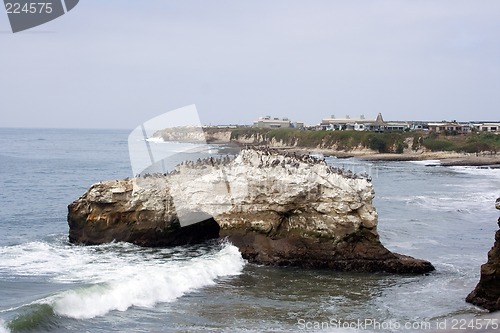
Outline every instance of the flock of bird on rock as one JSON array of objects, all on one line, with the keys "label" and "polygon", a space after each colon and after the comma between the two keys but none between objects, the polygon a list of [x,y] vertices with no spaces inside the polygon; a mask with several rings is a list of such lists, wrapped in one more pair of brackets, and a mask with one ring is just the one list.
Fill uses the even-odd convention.
[{"label": "flock of bird on rock", "polygon": [[[322,164],[327,167],[326,173],[331,174],[337,174],[347,178],[356,179],[365,179],[371,183],[372,178],[366,172],[360,175],[354,173],[350,170],[333,166],[327,164],[325,158],[319,158],[310,154],[298,154],[295,152],[287,152],[283,153],[278,150],[267,147],[255,146],[246,146],[244,149],[258,151],[260,154],[260,159],[259,168],[272,168],[280,166],[284,168],[288,167],[293,168],[298,168],[302,163],[310,165]],[[203,159],[199,158],[195,161],[186,161],[181,163],[171,171],[166,173],[148,173],[136,175],[136,177],[141,177],[145,178],[152,177],[159,177],[178,174],[180,173],[179,166],[183,166],[189,168],[205,168],[208,166],[226,166],[236,159],[237,155],[227,155],[219,157],[208,157]],[[263,157],[268,156],[268,158]]]}]

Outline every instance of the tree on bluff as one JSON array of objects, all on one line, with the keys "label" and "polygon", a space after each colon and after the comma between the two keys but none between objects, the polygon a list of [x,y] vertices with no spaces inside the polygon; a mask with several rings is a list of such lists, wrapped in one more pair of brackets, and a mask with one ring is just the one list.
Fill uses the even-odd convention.
[{"label": "tree on bluff", "polygon": [[387,144],[385,140],[382,138],[377,136],[373,136],[372,138],[371,136],[369,143],[369,147],[370,149],[378,151],[379,153],[383,153],[386,152],[387,148]]}]

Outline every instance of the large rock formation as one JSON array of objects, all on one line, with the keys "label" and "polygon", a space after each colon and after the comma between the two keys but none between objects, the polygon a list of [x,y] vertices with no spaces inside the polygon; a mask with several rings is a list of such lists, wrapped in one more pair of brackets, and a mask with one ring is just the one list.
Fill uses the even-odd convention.
[{"label": "large rock formation", "polygon": [[[500,230],[498,230],[495,235],[495,242],[488,254],[488,259],[487,263],[481,266],[481,275],[479,283],[473,291],[467,296],[466,301],[491,311],[500,311]],[[500,210],[500,198],[497,198],[495,207]],[[498,222],[500,228],[500,219],[499,217]]]},{"label": "large rock formation", "polygon": [[[167,246],[200,241],[215,237],[226,238],[239,248],[244,258],[253,263],[336,269],[340,270],[381,271],[403,273],[424,273],[435,269],[429,262],[392,253],[380,243],[377,231],[377,213],[372,203],[374,193],[370,179],[329,166],[323,161],[310,156],[284,155],[266,150],[243,150],[234,160],[228,158],[191,162],[178,166],[172,173],[94,184],[84,195],[69,206],[70,241],[74,243],[95,244],[112,241],[126,241],[145,246]],[[192,224],[196,220],[204,222]]]}]

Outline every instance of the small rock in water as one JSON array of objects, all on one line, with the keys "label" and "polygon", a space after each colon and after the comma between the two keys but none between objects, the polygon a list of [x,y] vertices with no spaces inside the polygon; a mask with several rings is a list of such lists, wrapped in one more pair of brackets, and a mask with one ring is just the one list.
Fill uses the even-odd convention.
[{"label": "small rock in water", "polygon": [[[497,230],[495,236],[495,243],[488,253],[488,258],[487,262],[481,266],[481,273],[480,280],[475,289],[467,296],[466,301],[486,309],[491,312],[496,311],[500,311],[500,273],[500,230]],[[495,207],[500,210],[500,198],[496,199]],[[500,219],[499,217],[498,222],[500,228]]]}]

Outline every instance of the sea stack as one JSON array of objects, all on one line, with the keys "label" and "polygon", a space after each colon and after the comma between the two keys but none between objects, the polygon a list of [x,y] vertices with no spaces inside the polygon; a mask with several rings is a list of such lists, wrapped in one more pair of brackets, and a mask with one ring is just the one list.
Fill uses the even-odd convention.
[{"label": "sea stack", "polygon": [[[380,242],[377,230],[378,214],[373,204],[374,192],[370,178],[327,165],[325,161],[308,155],[285,154],[268,149],[244,149],[234,158],[223,158],[184,163],[170,173],[150,175],[131,179],[105,182],[93,185],[84,195],[69,205],[68,223],[70,228],[69,240],[77,244],[97,244],[114,241],[123,241],[145,246],[169,246],[193,243],[219,237],[232,242],[249,262],[270,265],[327,268],[334,270],[403,273],[426,273],[435,269],[429,262],[390,252]],[[188,216],[197,216],[201,223],[185,223]]]},{"label": "sea stack", "polygon": [[[473,304],[486,309],[491,312],[500,310],[500,229],[496,232],[494,245],[488,253],[488,261],[481,266],[481,274],[479,283],[473,291],[467,296],[466,301]],[[497,198],[495,205],[496,209],[500,209],[500,198]],[[500,217],[498,223],[499,229],[500,227]]]}]

